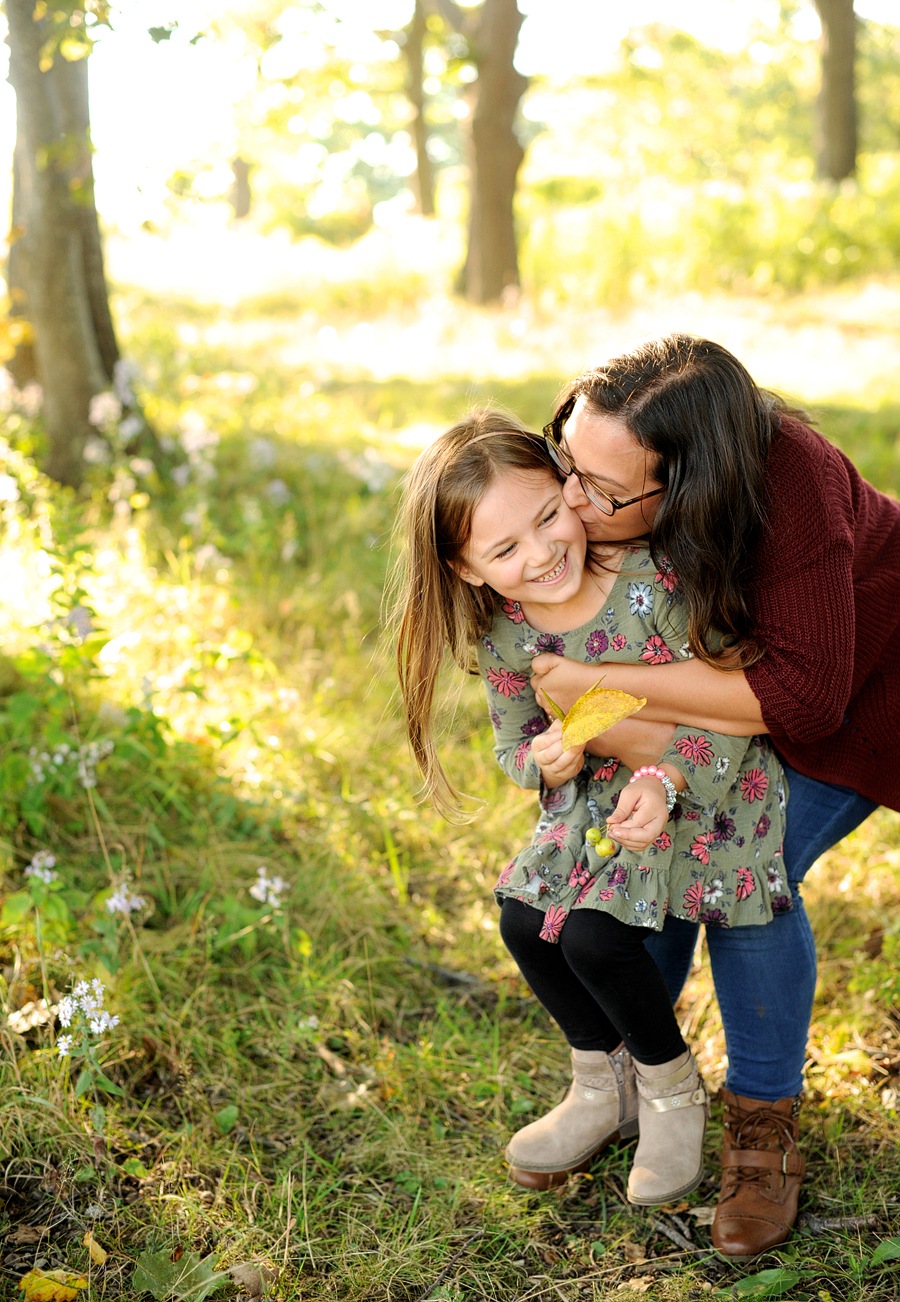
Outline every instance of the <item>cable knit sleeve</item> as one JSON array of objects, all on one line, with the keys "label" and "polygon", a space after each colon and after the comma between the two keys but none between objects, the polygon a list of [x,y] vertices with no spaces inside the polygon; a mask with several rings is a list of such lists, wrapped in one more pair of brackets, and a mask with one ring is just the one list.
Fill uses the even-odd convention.
[{"label": "cable knit sleeve", "polygon": [[747,670],[746,678],[758,699],[770,736],[798,743],[811,743],[835,733],[844,720],[852,692],[855,643],[854,562],[854,503],[850,479],[840,454],[820,436],[795,422],[785,422],[785,430],[777,437],[770,458],[769,526],[758,549],[750,593],[756,631],[766,648],[763,658]]}]

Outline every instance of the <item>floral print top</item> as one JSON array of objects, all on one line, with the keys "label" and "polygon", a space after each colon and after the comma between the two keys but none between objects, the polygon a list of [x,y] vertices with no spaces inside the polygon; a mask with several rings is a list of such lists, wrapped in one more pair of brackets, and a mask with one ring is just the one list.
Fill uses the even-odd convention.
[{"label": "floral print top", "polygon": [[513,897],[546,912],[542,938],[555,942],[571,908],[600,908],[628,923],[661,930],[666,914],[723,927],[765,923],[792,906],[782,861],[786,784],[780,763],[764,737],[733,737],[680,725],[661,761],[677,767],[688,781],[662,834],[640,854],[620,848],[609,858],[600,857],[585,836],[591,827],[603,827],[631,773],[617,759],[586,756],[583,772],[559,789],[545,790],[531,752],[531,740],[549,725],[529,683],[532,656],[544,650],[578,660],[659,664],[689,658],[686,609],[679,598],[676,575],[665,561],[658,569],[646,549],[629,549],[605,605],[589,623],[564,634],[541,633],[528,625],[518,602],[507,602],[476,650],[495,736],[495,754],[503,770],[523,788],[540,790],[541,816],[531,841],[502,872],[495,889],[498,900]]}]

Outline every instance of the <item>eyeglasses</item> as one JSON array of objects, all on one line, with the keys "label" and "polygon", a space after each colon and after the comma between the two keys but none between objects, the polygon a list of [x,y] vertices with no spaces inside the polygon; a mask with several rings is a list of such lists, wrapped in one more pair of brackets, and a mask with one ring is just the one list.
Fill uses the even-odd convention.
[{"label": "eyeglasses", "polygon": [[551,422],[542,429],[548,453],[555,465],[566,478],[574,474],[577,478],[585,495],[592,504],[605,514],[612,516],[616,511],[646,499],[665,492],[665,488],[654,489],[621,502],[607,493],[589,476],[578,470],[566,451],[561,446],[562,429],[574,406],[574,399],[570,399],[560,410]]}]

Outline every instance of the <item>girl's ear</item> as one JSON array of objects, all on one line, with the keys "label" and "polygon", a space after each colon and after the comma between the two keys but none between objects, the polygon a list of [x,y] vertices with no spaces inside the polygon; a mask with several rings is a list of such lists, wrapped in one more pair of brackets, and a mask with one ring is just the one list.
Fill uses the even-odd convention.
[{"label": "girl's ear", "polygon": [[472,586],[484,586],[485,580],[473,572],[465,562],[461,561],[450,561],[449,563],[452,569],[457,573],[459,577]]}]

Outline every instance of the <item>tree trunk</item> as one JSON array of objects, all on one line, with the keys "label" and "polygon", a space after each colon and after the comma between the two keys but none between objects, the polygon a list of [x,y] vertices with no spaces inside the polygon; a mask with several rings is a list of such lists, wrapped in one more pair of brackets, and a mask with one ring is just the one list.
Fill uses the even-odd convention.
[{"label": "tree trunk", "polygon": [[25,144],[19,127],[13,158],[13,185],[10,242],[7,266],[7,280],[10,304],[9,317],[24,324],[26,328],[13,356],[4,363],[18,388],[22,389],[37,378],[35,355],[30,325],[27,321],[26,300],[26,246],[23,238],[29,201],[27,169],[24,158]]},{"label": "tree trunk", "polygon": [[233,160],[231,165],[234,179],[230,195],[230,199],[234,212],[234,220],[240,220],[248,216],[251,210],[252,196],[250,184],[250,164],[239,156]]},{"label": "tree trunk", "polygon": [[427,149],[427,130],[424,117],[425,99],[423,88],[424,67],[423,62],[423,46],[427,23],[427,15],[423,0],[416,0],[413,18],[406,30],[406,44],[404,48],[408,72],[407,94],[415,113],[411,126],[417,163],[414,179],[418,213],[429,218],[435,214],[433,171]]},{"label": "tree trunk", "polygon": [[90,398],[110,387],[119,353],[109,309],[98,220],[94,200],[89,127],[86,60],[66,62],[58,53],[50,70],[40,72],[40,49],[50,33],[46,19],[34,20],[34,0],[7,0],[10,55],[9,79],[16,91],[19,135],[16,176],[19,192],[14,204],[22,220],[17,257],[25,294],[24,310],[33,328],[36,369],[43,391],[43,417],[49,445],[46,472],[64,484],[78,485],[84,477],[84,445],[95,432],[89,421]]},{"label": "tree trunk", "polygon": [[856,169],[857,127],[854,75],[856,36],[856,19],[852,0],[815,0],[822,24],[821,61],[822,77],[818,105],[818,122],[817,161],[820,176],[838,181],[852,175]]},{"label": "tree trunk", "polygon": [[520,284],[513,210],[517,175],[525,154],[513,128],[519,104],[528,80],[514,69],[513,60],[523,18],[515,0],[485,0],[474,40],[474,52],[478,68],[477,96],[471,120],[471,144],[472,172],[468,250],[464,273],[466,297],[482,305],[499,299],[506,288]]}]

